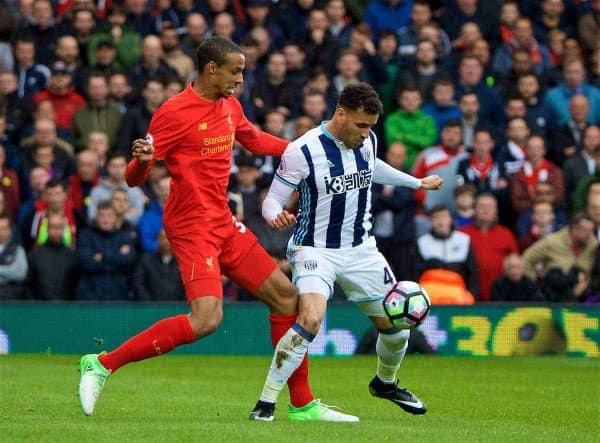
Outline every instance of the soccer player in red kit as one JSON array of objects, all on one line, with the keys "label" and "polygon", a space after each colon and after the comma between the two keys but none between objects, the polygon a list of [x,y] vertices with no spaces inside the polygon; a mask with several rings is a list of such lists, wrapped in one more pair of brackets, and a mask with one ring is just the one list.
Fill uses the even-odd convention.
[{"label": "soccer player in red kit", "polygon": [[[125,364],[161,355],[180,345],[189,343],[215,332],[222,319],[223,296],[221,278],[222,272],[270,307],[271,338],[274,345],[291,328],[304,332],[311,317],[309,306],[296,316],[298,298],[296,289],[258,242],[255,236],[230,213],[226,192],[231,168],[233,143],[236,139],[253,152],[260,155],[281,155],[287,145],[286,141],[257,130],[245,117],[239,101],[234,97],[235,90],[243,82],[244,57],[239,47],[226,38],[214,37],[204,41],[198,48],[198,79],[181,93],[168,100],[154,114],[145,140],[134,140],[132,151],[133,159],[128,165],[126,178],[130,187],[143,183],[155,159],[163,159],[172,177],[170,194],[164,209],[164,228],[179,265],[191,313],[163,319],[131,338],[109,353],[85,355],[80,362],[81,378],[79,388],[81,406],[85,415],[91,415],[98,397],[108,376]],[[298,410],[311,409],[308,420],[343,421],[344,415],[314,400],[308,381],[308,366],[306,359],[288,382],[292,405]],[[258,420],[271,421],[274,417],[261,415]]]}]

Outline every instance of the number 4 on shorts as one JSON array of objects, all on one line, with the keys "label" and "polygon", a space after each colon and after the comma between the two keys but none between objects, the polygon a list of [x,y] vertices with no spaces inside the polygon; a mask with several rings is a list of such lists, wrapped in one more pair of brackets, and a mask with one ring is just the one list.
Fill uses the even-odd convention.
[{"label": "number 4 on shorts", "polygon": [[385,267],[384,270],[384,284],[393,284],[394,282],[392,275],[387,267]]}]

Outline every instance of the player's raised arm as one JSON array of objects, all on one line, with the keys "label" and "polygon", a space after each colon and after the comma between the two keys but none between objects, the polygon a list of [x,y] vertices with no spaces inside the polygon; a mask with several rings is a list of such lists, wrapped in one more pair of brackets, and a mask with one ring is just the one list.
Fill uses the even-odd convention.
[{"label": "player's raised arm", "polygon": [[436,190],[440,189],[443,185],[443,179],[436,175],[429,176],[419,179],[411,175],[398,170],[389,165],[380,159],[377,158],[374,172],[373,181],[376,183],[407,187],[413,189]]},{"label": "player's raised arm", "polygon": [[132,187],[140,185],[144,183],[153,163],[154,163],[153,156],[154,148],[148,140],[142,139],[135,139],[132,145],[132,154],[133,158],[128,164],[125,177],[128,185]]},{"label": "player's raised arm", "polygon": [[281,156],[290,142],[272,135],[258,129],[246,118],[238,101],[239,111],[241,117],[237,125],[235,135],[237,140],[250,151],[258,155],[262,155]]}]

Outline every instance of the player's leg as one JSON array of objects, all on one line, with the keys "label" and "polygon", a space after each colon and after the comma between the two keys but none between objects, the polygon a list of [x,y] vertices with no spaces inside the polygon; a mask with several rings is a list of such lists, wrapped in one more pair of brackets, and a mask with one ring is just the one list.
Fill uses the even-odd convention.
[{"label": "player's leg", "polygon": [[392,288],[396,281],[385,258],[375,249],[366,245],[355,252],[363,257],[358,265],[351,261],[357,257],[349,257],[350,261],[346,265],[347,272],[340,281],[342,288],[353,288],[347,291],[348,300],[355,302],[360,309],[369,317],[379,332],[376,348],[377,358],[377,368],[376,373],[369,385],[369,389],[372,395],[390,400],[408,412],[415,414],[424,414],[427,409],[424,403],[406,389],[398,387],[396,380],[398,371],[404,358],[410,334],[409,330],[400,330],[393,326],[383,310],[382,300],[387,293]]},{"label": "player's leg", "polygon": [[157,356],[168,352],[178,346],[192,342],[215,331],[222,318],[222,288],[218,264],[209,259],[210,267],[205,259],[218,255],[218,251],[212,251],[211,246],[206,245],[198,250],[208,253],[209,257],[192,256],[188,248],[190,244],[202,244],[201,240],[170,239],[172,249],[178,260],[191,312],[187,315],[178,315],[161,320],[126,341],[109,353],[84,355],[80,362],[81,377],[79,387],[79,396],[83,411],[87,416],[92,414],[97,400],[108,376],[126,364]]}]

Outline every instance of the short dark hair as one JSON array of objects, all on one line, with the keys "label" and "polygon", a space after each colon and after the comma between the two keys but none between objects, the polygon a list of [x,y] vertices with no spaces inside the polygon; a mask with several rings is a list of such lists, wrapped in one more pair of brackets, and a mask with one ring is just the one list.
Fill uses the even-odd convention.
[{"label": "short dark hair", "polygon": [[427,211],[427,215],[430,217],[434,214],[439,212],[446,211],[451,215],[452,215],[449,207],[444,204],[436,204]]},{"label": "short dark hair", "polygon": [[0,212],[0,220],[7,220],[10,228],[11,226],[11,218],[9,213],[8,210],[7,210]]},{"label": "short dark hair", "polygon": [[227,55],[231,53],[243,53],[240,47],[232,41],[224,37],[216,36],[204,40],[199,46],[197,50],[197,63],[198,71],[202,72],[205,66],[210,62],[214,62],[217,66],[221,66],[227,63]]},{"label": "short dark hair", "polygon": [[110,200],[105,200],[100,202],[99,202],[97,206],[97,213],[101,210],[110,210],[114,212],[114,209]]},{"label": "short dark hair", "polygon": [[127,157],[126,154],[120,151],[115,151],[108,154],[106,162],[107,164],[111,162],[112,160],[118,158],[122,158],[126,160],[124,161],[127,161]]},{"label": "short dark hair", "polygon": [[66,190],[66,186],[64,182],[61,179],[57,178],[52,178],[46,183],[45,188],[46,189],[54,188],[59,186],[63,188],[63,190]]},{"label": "short dark hair", "polygon": [[590,217],[589,215],[584,212],[576,212],[571,218],[569,222],[569,226],[571,229],[579,225],[582,221],[586,220],[592,223],[593,223],[593,221]]},{"label": "short dark hair", "polygon": [[454,189],[453,194],[455,198],[460,195],[466,194],[470,194],[474,197],[478,196],[477,195],[477,188],[471,183],[465,183],[463,184],[458,186]]},{"label": "short dark hair", "polygon": [[461,120],[452,120],[445,122],[442,127],[442,131],[443,130],[447,128],[457,127],[461,129],[462,131],[462,125],[460,121]]},{"label": "short dark hair", "polygon": [[379,115],[383,113],[383,105],[377,93],[372,86],[363,82],[349,85],[343,89],[338,98],[337,106],[353,111],[355,111],[362,108],[363,111],[368,114],[375,114]]}]

